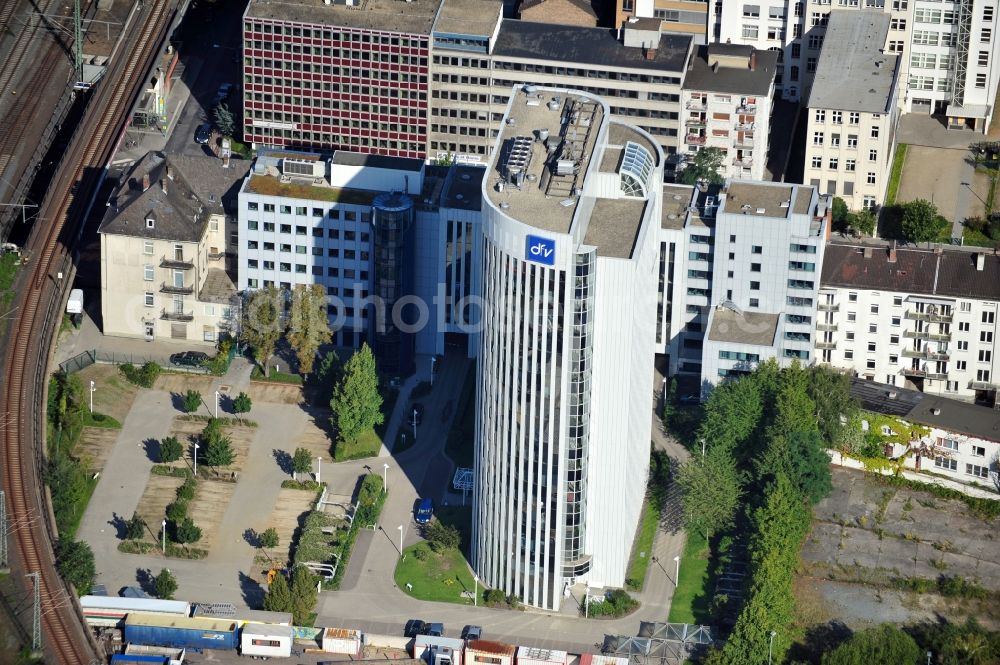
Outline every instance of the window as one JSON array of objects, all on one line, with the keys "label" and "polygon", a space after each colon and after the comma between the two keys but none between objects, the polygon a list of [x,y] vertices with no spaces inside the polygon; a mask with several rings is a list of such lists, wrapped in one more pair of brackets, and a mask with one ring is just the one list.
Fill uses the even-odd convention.
[{"label": "window", "polygon": [[946,470],[953,471],[957,471],[957,460],[950,458],[938,456],[934,458],[935,467]]},{"label": "window", "polygon": [[984,466],[966,463],[966,474],[975,476],[984,479],[989,477],[989,471],[988,467]]},{"label": "window", "polygon": [[289,224],[281,224],[279,228],[280,232],[281,233],[290,234],[291,232],[291,225]]},{"label": "window", "polygon": [[898,355],[890,355],[889,358],[889,364],[894,365],[898,364]]},{"label": "window", "polygon": [[972,456],[979,457],[985,457],[986,453],[985,447],[979,446],[972,446]]},{"label": "window", "polygon": [[980,74],[976,74],[975,83],[975,88],[985,88],[987,81],[987,75],[984,73]]},{"label": "window", "polygon": [[807,67],[806,65],[807,72],[815,72],[817,67],[817,57],[808,57],[807,60]]},{"label": "window", "polygon": [[981,67],[987,67],[989,59],[989,51],[982,50],[978,52],[977,64]]},{"label": "window", "polygon": [[958,330],[961,332],[969,332],[970,328],[970,323],[966,321],[967,322],[959,322],[958,325]]},{"label": "window", "polygon": [[987,27],[983,28],[982,27],[980,40],[983,42],[990,42],[992,39],[992,29]]},{"label": "window", "polygon": [[[823,35],[810,34],[808,37],[808,49],[818,50],[821,48],[823,41]],[[817,114],[824,112],[822,111],[817,111]]]},{"label": "window", "polygon": [[871,185],[875,185],[876,183],[876,174],[873,172],[869,172],[868,171],[866,180],[867,184]]},{"label": "window", "polygon": [[813,156],[811,162],[812,168],[822,168],[822,158],[818,156]]},{"label": "window", "polygon": [[893,18],[895,19],[891,19],[890,26],[890,30],[899,31],[905,31],[906,27],[906,19]]},{"label": "window", "polygon": [[249,201],[247,205],[247,209],[250,211],[257,211],[258,209],[258,204],[257,202]]},{"label": "window", "polygon": [[154,293],[147,291],[144,295],[144,305],[147,307],[154,307]]},{"label": "window", "polygon": [[958,360],[957,362],[956,360],[956,367],[957,371],[965,371],[967,367],[967,365],[966,361],[962,360]]},{"label": "window", "polygon": [[845,360],[852,360],[853,358],[853,351],[849,349],[848,349],[844,351],[844,356]]},{"label": "window", "polygon": [[878,153],[877,149],[871,149],[870,148],[868,157],[869,161],[877,161],[878,157]]},{"label": "window", "polygon": [[966,341],[958,341],[957,344],[957,350],[960,351],[967,351],[968,349],[968,342]]},{"label": "window", "polygon": [[761,264],[759,263],[751,263],[750,270],[752,272],[761,272]]},{"label": "window", "polygon": [[[820,123],[825,122],[825,110],[815,110],[815,121]],[[813,37],[810,37],[810,42],[812,41]]]},{"label": "window", "polygon": [[848,297],[848,301],[851,302],[857,302],[858,300],[858,293],[856,292],[849,292]]},{"label": "window", "polygon": [[872,370],[874,370],[876,366],[876,361],[873,359],[867,359],[866,362],[866,368]]},{"label": "window", "polygon": [[854,125],[858,125],[860,121],[860,112],[849,112],[849,124]]},{"label": "window", "polygon": [[889,341],[890,345],[899,345],[900,341],[900,339],[899,335],[890,335]]},{"label": "window", "polygon": [[146,264],[144,267],[144,281],[153,281],[154,277],[154,266],[150,264]]},{"label": "window", "polygon": [[874,342],[869,342],[867,345],[867,349],[869,353],[875,353],[876,351],[876,343]]},{"label": "window", "polygon": [[868,326],[868,330],[870,334],[874,334],[877,333],[877,324],[871,322]]},{"label": "window", "polygon": [[846,340],[849,341],[853,341],[855,338],[855,333],[852,331],[846,331],[845,336]]},{"label": "window", "polygon": [[989,370],[979,369],[977,372],[977,381],[984,383],[989,383],[991,374]]},{"label": "window", "polygon": [[858,136],[854,134],[849,134],[847,138],[847,147],[853,149],[857,149],[858,140]]},{"label": "window", "polygon": [[759,306],[759,299],[755,298],[750,298],[749,301],[749,307],[754,308],[760,307]]},{"label": "window", "polygon": [[894,317],[891,317],[891,325],[894,327],[899,327],[901,323],[901,317],[896,316],[892,316]]},{"label": "window", "polygon": [[993,339],[993,332],[989,331],[982,331],[980,334],[980,342],[987,343],[992,343]]},{"label": "window", "polygon": [[756,281],[751,281],[750,284],[750,290],[755,290],[755,291],[760,289],[760,282]]},{"label": "window", "polygon": [[264,225],[264,229],[262,229],[266,232],[274,232],[275,230],[275,224],[271,222],[265,222]]},{"label": "window", "polygon": [[991,362],[992,356],[991,351],[987,350],[980,350],[978,353],[978,358],[979,362]]},{"label": "window", "polygon": [[760,13],[760,5],[743,4],[743,10],[742,15],[745,17],[759,17]]},{"label": "window", "polygon": [[840,147],[840,133],[832,133],[831,136],[831,146],[836,147]]},{"label": "window", "polygon": [[742,37],[745,39],[758,39],[758,27],[755,25],[744,24],[742,27]]},{"label": "window", "polygon": [[864,196],[862,203],[862,209],[870,211],[874,209],[876,205],[876,197],[872,196]]},{"label": "window", "polygon": [[901,296],[894,296],[893,299],[893,306],[898,307],[902,305],[903,300]]},{"label": "window", "polygon": [[[982,323],[990,323],[990,324],[994,323],[995,317],[995,311],[982,311]],[[969,303],[962,303],[965,305]]]},{"label": "window", "polygon": [[856,159],[845,159],[845,171],[850,172],[854,172],[856,169]]},{"label": "window", "polygon": [[814,132],[813,139],[813,145],[818,146],[822,146],[824,143],[824,132]]},{"label": "window", "polygon": [[874,139],[879,137],[879,131],[880,131],[878,126],[872,126],[870,132],[870,136]]}]

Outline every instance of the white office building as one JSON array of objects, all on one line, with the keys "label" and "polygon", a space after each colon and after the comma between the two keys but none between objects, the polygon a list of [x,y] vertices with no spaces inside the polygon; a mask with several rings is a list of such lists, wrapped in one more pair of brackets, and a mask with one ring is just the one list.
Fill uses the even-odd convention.
[{"label": "white office building", "polygon": [[935,249],[893,248],[886,245],[831,243],[827,249],[818,306],[817,361],[850,371],[865,379],[957,399],[994,404],[1000,379],[997,352],[997,304],[1000,299],[1000,258],[992,253],[947,247]]},{"label": "white office building", "polygon": [[656,244],[664,156],[653,135],[614,120],[606,103],[594,95],[553,88],[516,89],[510,100],[483,184],[483,312],[478,383],[475,505],[472,548],[475,570],[483,584],[519,596],[527,605],[558,610],[568,585],[623,586],[647,479],[652,401]]},{"label": "white office building", "polygon": [[669,355],[668,374],[698,379],[702,398],[725,377],[751,371],[759,362],[773,357],[784,367],[796,360],[811,365],[817,295],[830,221],[829,198],[819,196],[814,187],[780,183],[729,181],[721,187],[691,188],[673,185],[664,187],[664,202],[660,233],[660,292],[657,313],[657,352]]},{"label": "white office building", "polygon": [[814,85],[809,93],[804,174],[804,180],[825,194],[842,197],[851,210],[872,209],[884,202],[890,176],[896,141],[898,78],[899,57],[894,54],[884,53],[881,48],[890,23],[888,15],[874,10],[858,11],[833,10],[830,17],[826,41],[821,52]]},{"label": "white office building", "polygon": [[[470,166],[434,167],[417,160],[338,151],[330,156],[286,150],[260,153],[239,194],[239,244],[238,287],[242,292],[272,285],[287,290],[298,284],[320,284],[326,288],[336,345],[357,346],[364,340],[372,342],[384,370],[404,372],[411,366],[413,353],[442,354],[446,335],[455,334],[456,340],[466,344],[475,312],[468,299],[478,291],[480,184],[485,170]],[[411,323],[426,315],[427,323],[411,334],[403,332],[392,313],[397,301],[412,295],[426,307],[423,312],[402,304],[398,311]],[[384,314],[383,324],[379,323],[379,310]]]}]

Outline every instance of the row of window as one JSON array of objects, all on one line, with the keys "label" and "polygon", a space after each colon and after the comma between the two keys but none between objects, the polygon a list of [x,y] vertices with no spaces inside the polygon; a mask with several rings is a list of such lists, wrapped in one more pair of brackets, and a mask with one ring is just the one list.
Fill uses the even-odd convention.
[{"label": "row of window", "polygon": [[[300,255],[305,255],[310,254],[315,257],[321,257],[325,255],[330,258],[337,258],[352,261],[356,260],[367,261],[370,259],[370,252],[351,249],[344,249],[342,257],[340,248],[327,248],[324,254],[323,247],[313,247],[310,252],[308,247],[298,245],[294,247],[294,253]],[[280,253],[293,253],[291,244],[281,244],[276,247],[275,243],[269,242],[265,242],[261,243],[255,240],[247,240],[247,250],[277,251]]]},{"label": "row of window", "polygon": [[[324,276],[323,266],[310,266],[302,264],[294,264],[286,262],[277,262],[277,268],[279,272],[302,274],[311,274],[315,276]],[[336,278],[368,280],[369,271],[350,268],[332,267],[326,267],[325,276]],[[247,259],[247,267],[251,270],[275,270],[276,262],[268,260]]]},{"label": "row of window", "polygon": [[[989,477],[989,466],[984,466],[965,463],[965,474],[985,479]],[[940,456],[935,458],[934,462],[936,467],[944,470],[957,471],[958,463],[955,459]]]},{"label": "row of window", "polygon": [[[844,113],[841,111],[829,111],[830,122],[835,125],[843,124]],[[814,112],[814,120],[818,123],[826,123],[827,111],[823,109],[816,109]],[[848,123],[851,125],[860,125],[860,112],[847,112]],[[873,117],[877,119],[880,115],[876,114]]]},{"label": "row of window", "polygon": [[[844,159],[844,170],[847,172],[856,172],[856,159]],[[828,158],[827,167],[828,170],[839,170],[840,164],[839,157]],[[821,157],[815,156],[811,160],[811,167],[815,169],[819,169],[823,168],[823,161]],[[868,172],[867,177],[867,184],[873,185],[876,184],[876,174],[873,172]]]},{"label": "row of window", "polygon": [[355,31],[332,28],[314,28],[304,27],[300,24],[273,23],[258,20],[244,22],[244,32],[249,33],[258,33],[337,41],[352,41],[360,44],[387,45],[405,47],[417,47],[426,46],[427,40],[426,36],[412,38],[396,34],[376,33],[365,31]]},{"label": "row of window", "polygon": [[[263,211],[267,213],[294,214],[300,216],[310,215],[315,218],[327,217],[332,220],[341,220],[354,222],[359,220],[363,223],[371,223],[371,213],[367,211],[343,210],[336,208],[325,209],[316,207],[295,206],[293,211],[293,206],[281,204],[277,206],[272,203],[263,203]],[[247,210],[253,212],[261,210],[259,202],[253,201],[247,201]],[[307,226],[296,225],[295,230],[296,235],[306,235]],[[290,224],[280,224],[280,233],[292,233]],[[251,230],[257,230],[257,222],[249,219],[248,223]],[[265,223],[264,231],[274,230],[274,223]]]}]

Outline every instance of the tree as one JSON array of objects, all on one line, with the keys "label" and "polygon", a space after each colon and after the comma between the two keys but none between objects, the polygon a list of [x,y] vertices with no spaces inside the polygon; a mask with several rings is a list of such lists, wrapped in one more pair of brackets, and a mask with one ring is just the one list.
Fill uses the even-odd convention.
[{"label": "tree", "polygon": [[707,538],[733,525],[743,492],[744,476],[738,471],[735,460],[730,451],[720,445],[707,449],[704,461],[697,454],[680,468],[678,481],[683,492],[682,497],[683,516],[687,528],[695,530]]},{"label": "tree", "polygon": [[379,392],[375,360],[370,348],[365,342],[344,365],[342,376],[334,390],[330,405],[334,415],[333,420],[341,440],[350,441],[384,421],[381,407],[383,400]]},{"label": "tree", "polygon": [[89,593],[96,575],[96,571],[93,552],[87,543],[74,540],[70,537],[63,537],[57,541],[55,549],[57,569],[61,577],[74,586],[79,593],[85,594]]},{"label": "tree", "polygon": [[850,377],[845,372],[839,372],[828,367],[818,365],[809,368],[808,394],[815,402],[817,422],[821,436],[828,446],[832,447],[837,445],[841,438],[846,422],[850,421],[858,410],[857,402],[850,393]]},{"label": "tree", "polygon": [[331,350],[323,355],[317,368],[312,378],[317,388],[316,393],[320,399],[325,401],[333,392],[335,386],[339,378],[340,364],[340,360],[336,351]]},{"label": "tree", "polygon": [[293,478],[297,479],[297,473],[306,473],[310,471],[312,467],[311,463],[312,459],[311,453],[305,448],[300,447],[295,450],[292,459]]},{"label": "tree", "polygon": [[918,199],[901,205],[902,217],[901,221],[903,235],[908,241],[916,243],[934,240],[938,237],[943,226],[947,226],[947,221],[939,215],[937,207],[932,203],[923,199]]},{"label": "tree", "polygon": [[195,390],[189,389],[186,392],[183,398],[183,410],[188,413],[194,413],[201,407],[202,401],[202,396],[200,392]]},{"label": "tree", "polygon": [[154,585],[156,596],[161,599],[166,600],[171,600],[178,587],[176,579],[168,569],[162,569],[160,573],[154,578]]},{"label": "tree", "polygon": [[204,461],[207,465],[215,467],[231,465],[235,458],[235,453],[232,446],[231,440],[226,436],[220,435],[213,438],[206,443],[204,454]]},{"label": "tree", "polygon": [[677,383],[676,378],[672,378],[669,383],[666,393],[663,399],[662,420],[665,427],[669,427],[669,424],[673,416],[675,408]]},{"label": "tree", "polygon": [[248,413],[252,407],[252,399],[244,392],[240,392],[237,397],[233,399],[232,406],[234,413],[239,414]]},{"label": "tree", "polygon": [[215,107],[214,114],[215,123],[221,134],[226,137],[233,137],[235,129],[235,120],[231,111],[226,103],[221,103]]},{"label": "tree", "polygon": [[869,210],[863,210],[855,213],[851,213],[848,217],[848,225],[857,231],[861,234],[869,236],[874,236],[877,223],[877,219],[874,213]]},{"label": "tree", "polygon": [[177,542],[183,544],[194,543],[201,539],[202,535],[201,529],[194,524],[191,518],[185,517],[177,527],[176,532],[176,538]]},{"label": "tree", "polygon": [[298,359],[300,373],[304,375],[311,374],[318,349],[324,344],[329,342],[332,336],[328,321],[326,296],[324,287],[318,284],[297,284],[292,293],[288,340]]},{"label": "tree", "polygon": [[146,525],[143,519],[134,513],[131,519],[128,520],[125,525],[126,539],[135,540],[142,538],[145,532]]},{"label": "tree", "polygon": [[704,416],[698,435],[700,439],[704,439],[707,447],[721,447],[730,452],[737,451],[750,439],[760,423],[763,413],[763,399],[760,387],[760,368],[758,371],[734,381],[725,381],[713,390],[705,406]]},{"label": "tree", "polygon": [[274,527],[266,529],[263,533],[260,534],[259,539],[261,547],[270,549],[279,546],[279,535]]},{"label": "tree", "polygon": [[292,609],[292,602],[291,593],[285,576],[279,572],[270,583],[268,590],[265,596],[263,604],[265,610],[275,612],[290,612]]},{"label": "tree", "polygon": [[262,289],[251,292],[243,312],[242,330],[243,336],[252,347],[255,361],[259,364],[267,377],[269,369],[269,361],[284,330],[282,315],[283,302],[281,293],[275,286],[267,286]]},{"label": "tree", "polygon": [[868,665],[872,663],[882,663],[896,665],[919,665],[922,661],[922,650],[911,636],[890,624],[882,625],[856,633],[849,639],[822,657],[822,665]]},{"label": "tree", "polygon": [[781,471],[788,477],[802,495],[814,505],[831,493],[832,487],[829,457],[826,452],[818,432],[795,432],[775,441],[775,447],[770,450],[768,456],[771,473]]},{"label": "tree", "polygon": [[704,148],[696,152],[687,163],[686,167],[680,172],[678,179],[682,184],[695,185],[699,181],[703,180],[713,184],[721,184],[725,179],[718,173],[726,154],[724,150],[717,148]]},{"label": "tree", "polygon": [[849,225],[850,213],[846,203],[841,197],[834,197],[831,210],[832,226],[833,230],[842,231],[846,230]]},{"label": "tree", "polygon": [[291,602],[291,611],[293,615],[293,621],[295,625],[307,625],[317,601],[318,597],[317,584],[319,579],[305,566],[299,565],[293,570],[290,588]]},{"label": "tree", "polygon": [[452,525],[445,524],[439,520],[436,519],[427,524],[424,535],[430,546],[436,552],[441,552],[452,549],[458,549],[461,544],[461,535],[457,528]]},{"label": "tree", "polygon": [[177,438],[172,436],[168,436],[161,440],[159,446],[159,461],[162,463],[169,463],[180,459],[183,453],[183,448]]}]

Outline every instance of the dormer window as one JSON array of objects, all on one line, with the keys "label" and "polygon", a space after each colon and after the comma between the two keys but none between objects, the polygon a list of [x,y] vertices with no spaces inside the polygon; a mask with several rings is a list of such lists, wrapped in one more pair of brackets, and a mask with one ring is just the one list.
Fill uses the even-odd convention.
[{"label": "dormer window", "polygon": [[155,219],[151,217],[147,217],[145,220],[147,230],[148,229],[153,229],[155,226]]}]

